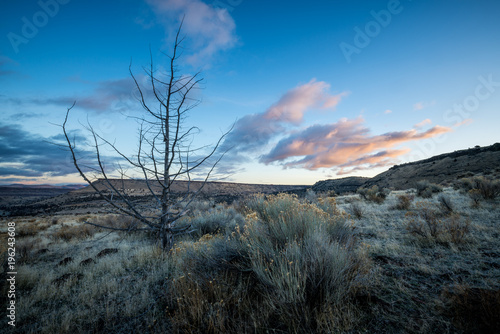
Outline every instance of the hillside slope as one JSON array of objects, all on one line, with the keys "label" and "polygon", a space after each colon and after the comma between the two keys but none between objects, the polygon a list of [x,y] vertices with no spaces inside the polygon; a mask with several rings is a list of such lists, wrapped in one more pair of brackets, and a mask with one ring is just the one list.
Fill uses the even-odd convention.
[{"label": "hillside slope", "polygon": [[338,193],[349,192],[354,192],[359,187],[370,187],[374,185],[381,187],[399,189],[406,189],[415,187],[416,183],[422,180],[426,180],[430,182],[444,185],[453,183],[457,179],[478,174],[500,176],[500,143],[496,143],[486,147],[479,147],[442,154],[426,159],[400,165],[395,165],[385,172],[379,174],[371,178],[350,177],[339,179],[320,181],[313,185],[313,190],[327,191],[334,190]]},{"label": "hillside slope", "polygon": [[377,175],[366,182],[364,186],[371,186],[375,184],[381,187],[391,187],[397,189],[406,189],[415,187],[416,182],[423,180],[439,184],[448,184],[458,179],[465,177],[479,174],[486,175],[497,175],[500,171],[500,142],[493,145],[485,147],[479,147],[438,155],[427,159],[405,164],[394,166],[387,171]]}]

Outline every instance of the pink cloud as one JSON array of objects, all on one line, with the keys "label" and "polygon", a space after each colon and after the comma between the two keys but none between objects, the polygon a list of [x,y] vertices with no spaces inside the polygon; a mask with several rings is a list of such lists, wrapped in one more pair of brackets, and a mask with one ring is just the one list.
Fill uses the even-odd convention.
[{"label": "pink cloud", "polygon": [[432,121],[430,119],[426,119],[421,122],[414,125],[414,128],[419,129],[425,126],[425,125],[432,124]]},{"label": "pink cloud", "polygon": [[372,168],[394,164],[394,159],[408,152],[408,149],[390,149],[395,146],[406,142],[430,138],[451,131],[449,127],[436,126],[424,132],[419,132],[415,129],[404,131],[391,132],[380,135],[370,135],[369,129],[365,127],[363,118],[358,118],[353,120],[343,119],[336,123],[323,125],[314,125],[283,139],[267,154],[262,156],[260,161],[267,164],[277,162],[286,167],[297,167],[312,170],[320,168],[337,168],[343,174],[366,168]]},{"label": "pink cloud", "polygon": [[419,103],[415,103],[413,106],[413,109],[416,110],[422,110],[424,107],[423,102],[417,102]]},{"label": "pink cloud", "polygon": [[468,125],[472,123],[473,123],[473,119],[467,118],[469,119],[466,119],[453,125],[453,127],[458,127],[464,125]]},{"label": "pink cloud", "polygon": [[425,102],[421,101],[416,103],[413,105],[413,109],[416,111],[424,109],[431,106],[435,105],[436,101],[432,100],[434,101],[429,102]]},{"label": "pink cloud", "polygon": [[306,111],[312,108],[325,109],[334,109],[339,103],[342,97],[348,94],[346,93],[341,93],[337,95],[331,95],[328,91],[331,86],[327,83],[322,81],[316,82],[314,78],[308,83],[297,87],[289,91],[282,96],[278,102],[274,104],[267,110],[263,116],[265,118],[271,120],[296,124],[300,124]]}]

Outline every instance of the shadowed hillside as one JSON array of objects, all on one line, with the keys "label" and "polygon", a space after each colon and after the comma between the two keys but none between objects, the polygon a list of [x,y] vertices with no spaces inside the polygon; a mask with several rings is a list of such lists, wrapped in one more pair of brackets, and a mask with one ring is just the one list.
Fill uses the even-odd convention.
[{"label": "shadowed hillside", "polygon": [[336,179],[320,181],[316,183],[312,186],[312,190],[316,192],[334,191],[335,193],[340,194],[351,192],[356,192],[357,189],[367,182],[371,178],[361,177],[346,177],[344,178]]}]

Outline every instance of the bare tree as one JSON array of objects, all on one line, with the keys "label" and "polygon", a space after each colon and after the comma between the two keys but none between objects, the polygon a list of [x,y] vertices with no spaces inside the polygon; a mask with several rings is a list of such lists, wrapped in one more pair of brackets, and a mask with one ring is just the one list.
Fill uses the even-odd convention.
[{"label": "bare tree", "polygon": [[[62,128],[75,166],[79,173],[95,192],[108,203],[113,212],[133,217],[136,223],[125,229],[113,228],[117,230],[140,231],[151,231],[156,233],[164,249],[170,249],[174,242],[174,235],[187,231],[188,227],[176,228],[176,222],[187,213],[190,204],[202,190],[214,169],[224,154],[216,159],[215,154],[222,141],[229,132],[224,133],[212,148],[206,147],[191,148],[192,136],[196,133],[197,127],[184,128],[186,114],[201,102],[193,98],[193,91],[197,89],[202,79],[199,72],[193,75],[180,75],[177,63],[182,52],[181,24],[176,35],[172,56],[167,55],[169,62],[168,72],[160,73],[155,70],[151,53],[150,67],[145,69],[149,90],[142,88],[129,66],[129,71],[138,91],[138,98],[147,116],[136,118],[140,123],[137,153],[132,157],[125,155],[117,146],[97,133],[89,123],[86,127],[93,139],[92,146],[95,153],[95,166],[91,167],[86,164],[84,159],[78,155],[75,141],[68,132],[67,123],[72,106],[68,108]],[[152,201],[146,203],[127,193],[123,179],[130,178],[130,172],[125,172],[121,166],[118,168],[120,176],[109,176],[101,150],[102,145],[110,148],[136,173],[145,184]],[[194,186],[192,180],[192,173],[204,169],[204,180]],[[184,188],[182,193],[173,193],[173,184],[182,180]],[[93,181],[97,177],[100,181],[98,186]]]}]

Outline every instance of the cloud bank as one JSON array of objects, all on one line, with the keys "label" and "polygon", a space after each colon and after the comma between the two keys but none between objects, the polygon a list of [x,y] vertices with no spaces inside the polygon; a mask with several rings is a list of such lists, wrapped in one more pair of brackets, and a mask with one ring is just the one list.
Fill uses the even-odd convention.
[{"label": "cloud bank", "polygon": [[[77,173],[72,161],[71,155],[68,149],[56,145],[65,145],[65,139],[63,135],[57,135],[48,138],[25,131],[20,125],[4,124],[0,123],[0,182],[25,182],[32,177],[41,180],[54,177],[65,176]],[[86,138],[78,132],[71,132],[70,135],[78,145],[78,155],[80,158],[80,165],[84,172],[92,172],[96,165],[94,159],[95,153],[85,149],[87,142]],[[115,157],[104,156],[103,159],[110,163],[109,168],[110,173],[114,170],[113,164],[118,161]]]},{"label": "cloud bank", "polygon": [[[81,96],[76,95],[72,96],[40,97],[5,98],[5,102],[16,105],[24,105],[31,104],[37,106],[60,106],[66,108],[70,107],[76,100],[76,107],[97,113],[121,112],[130,111],[131,109],[140,108],[140,104],[137,100],[137,89],[135,84],[131,78],[124,78],[120,79],[103,81],[98,83],[90,94]],[[144,90],[144,93],[148,94],[148,90]]]},{"label": "cloud bank", "polygon": [[425,132],[419,132],[415,129],[404,131],[389,132],[381,135],[371,135],[369,129],[364,126],[364,119],[360,117],[355,120],[343,119],[336,123],[323,125],[314,125],[281,139],[271,151],[260,158],[260,162],[267,164],[278,163],[285,167],[296,167],[314,170],[321,168],[334,168],[339,170],[339,174],[346,174],[357,170],[388,166],[395,163],[394,159],[408,152],[407,149],[393,150],[394,146],[407,142],[429,138],[451,131],[450,127],[435,126]]},{"label": "cloud bank", "polygon": [[[25,177],[60,176],[75,173],[75,168],[70,162],[68,152],[60,149],[49,141],[55,141],[59,138],[45,138],[41,136],[24,131],[20,126],[0,124],[0,177],[14,176],[21,179]],[[83,138],[77,136],[77,140],[82,140]]]}]

